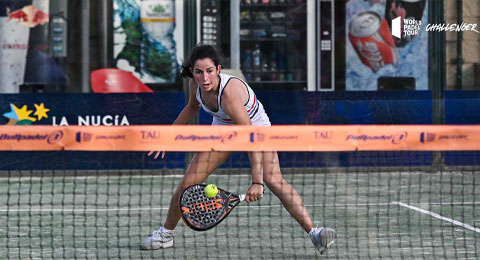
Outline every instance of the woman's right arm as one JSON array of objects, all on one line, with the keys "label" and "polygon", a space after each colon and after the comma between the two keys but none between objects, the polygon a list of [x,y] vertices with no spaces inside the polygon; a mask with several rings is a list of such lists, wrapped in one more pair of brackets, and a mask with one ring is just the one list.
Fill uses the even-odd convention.
[{"label": "woman's right arm", "polygon": [[198,113],[200,109],[200,104],[196,98],[197,86],[194,80],[192,78],[189,83],[189,100],[187,104],[180,113],[177,118],[173,123],[173,125],[184,125],[189,123]]},{"label": "woman's right arm", "polygon": [[[196,98],[197,85],[193,79],[191,79],[189,83],[189,90],[190,94],[188,103],[183,109],[180,113],[177,118],[172,124],[173,125],[184,125],[189,123],[198,113],[200,109],[200,104]],[[154,153],[154,159],[157,159],[160,155],[160,151],[151,151],[146,155],[151,157]],[[163,159],[165,155],[165,151],[161,151],[161,158]]]}]

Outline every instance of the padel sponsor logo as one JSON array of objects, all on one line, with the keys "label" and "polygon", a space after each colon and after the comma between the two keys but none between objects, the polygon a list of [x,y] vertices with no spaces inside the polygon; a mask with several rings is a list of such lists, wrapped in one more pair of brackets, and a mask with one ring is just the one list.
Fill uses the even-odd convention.
[{"label": "padel sponsor logo", "polygon": [[291,135],[283,136],[278,135],[268,136],[268,138],[265,134],[259,133],[251,132],[249,136],[250,143],[261,142],[265,141],[265,139],[272,140],[295,140],[299,139],[299,137],[295,135]]},{"label": "padel sponsor logo", "polygon": [[222,202],[222,198],[218,198],[218,199],[201,202],[193,204],[188,207],[182,207],[182,210],[186,213],[193,214],[200,211],[201,212],[206,212],[211,211],[217,209],[223,208]]},{"label": "padel sponsor logo", "polygon": [[[422,25],[422,21],[411,18],[406,18],[402,20],[400,16],[392,20],[392,35],[399,39],[405,39],[409,40],[413,37],[419,34]],[[430,32],[460,32],[470,31],[480,33],[477,28],[478,24],[470,24],[463,22],[460,24],[450,24],[446,23],[440,24],[427,24],[425,31]]]},{"label": "padel sponsor logo", "polygon": [[143,130],[139,132],[141,132],[142,138],[144,140],[156,140],[160,139],[161,134],[160,131],[143,131]]},{"label": "padel sponsor logo", "polygon": [[314,139],[321,140],[325,140],[330,139],[332,138],[332,134],[334,134],[330,131],[314,131]]},{"label": "padel sponsor logo", "polygon": [[467,140],[469,136],[465,135],[438,135],[438,139],[437,137],[437,134],[433,133],[423,132],[420,135],[420,141],[423,143],[432,142],[436,140]]},{"label": "padel sponsor logo", "polygon": [[19,142],[24,141],[31,141],[31,140],[35,141],[42,140],[46,140],[48,137],[48,135],[42,135],[38,134],[34,135],[16,134],[11,134],[13,135],[7,134],[0,134],[0,140],[15,140]]},{"label": "padel sponsor logo", "polygon": [[87,142],[91,141],[93,134],[84,132],[77,132],[76,135],[76,142],[80,143],[83,142]]},{"label": "padel sponsor logo", "polygon": [[[119,125],[121,126],[126,125],[130,125],[130,124],[126,115],[90,115],[82,116],[78,115],[77,118],[76,124],[82,126],[98,126],[102,125],[109,126],[115,126]],[[57,116],[52,116],[52,125],[57,126],[67,126],[71,124],[65,116],[61,116],[57,122]]]},{"label": "padel sponsor logo", "polygon": [[265,134],[259,133],[251,132],[249,136],[250,142],[252,143],[259,142],[263,142],[265,139]]},{"label": "padel sponsor logo", "polygon": [[124,135],[107,135],[109,136],[104,135],[100,135],[95,137],[96,140],[123,140],[121,139],[125,140],[126,138],[126,136]]},{"label": "padel sponsor logo", "polygon": [[85,142],[89,142],[94,138],[97,140],[126,140],[126,136],[124,135],[98,135],[94,136],[93,134],[86,132],[77,132],[76,135],[76,142],[81,143]]},{"label": "padel sponsor logo", "polygon": [[478,33],[480,33],[477,29],[478,24],[470,24],[463,22],[461,23],[463,24],[428,24],[426,28],[426,31],[436,31],[441,32],[446,31],[444,32],[453,31],[457,31],[455,32],[464,31],[472,31]]},{"label": "padel sponsor logo", "polygon": [[56,143],[62,139],[64,135],[62,131],[56,131],[50,134],[4,134],[6,133],[0,134],[0,140],[16,140],[17,142],[28,141],[41,141],[45,140],[47,143],[52,144]]},{"label": "padel sponsor logo", "polygon": [[392,35],[400,39],[403,37],[408,39],[419,34],[422,23],[422,21],[411,18],[409,18],[403,19],[403,30],[402,29],[402,21],[401,17],[398,17],[392,20]]},{"label": "padel sponsor logo", "polygon": [[234,132],[229,133],[225,135],[223,135],[222,139],[221,137],[221,142],[224,143],[229,143],[231,141],[235,140],[238,134],[235,130]]},{"label": "padel sponsor logo", "polygon": [[467,135],[440,135],[438,139],[441,140],[468,140]]},{"label": "padel sponsor logo", "polygon": [[44,103],[37,104],[35,103],[33,104],[34,110],[30,110],[29,105],[20,105],[17,107],[14,103],[10,103],[10,111],[3,113],[3,116],[9,120],[8,125],[31,125],[35,122],[39,123],[38,122],[48,118],[48,113],[50,109],[46,107]]},{"label": "padel sponsor logo", "polygon": [[222,136],[220,135],[217,136],[213,135],[208,136],[190,135],[187,136],[183,135],[177,135],[175,138],[175,140],[186,141],[191,141],[195,142],[196,141],[205,141],[216,140],[220,140]]},{"label": "padel sponsor logo", "polygon": [[394,135],[348,135],[346,138],[347,141],[351,140],[358,141],[368,142],[373,141],[390,141],[394,144],[398,144],[403,142],[407,139],[408,133],[404,131],[405,132],[399,132]]},{"label": "padel sponsor logo", "polygon": [[408,133],[406,132],[400,132],[396,134],[395,135],[393,138],[392,143],[397,144],[404,142],[408,136]]},{"label": "padel sponsor logo", "polygon": [[63,139],[64,134],[63,131],[59,130],[50,134],[47,139],[47,143],[52,144],[56,143]]},{"label": "padel sponsor logo", "polygon": [[177,135],[174,140],[177,141],[190,141],[194,142],[201,141],[219,141],[223,143],[227,143],[231,141],[235,140],[238,134],[234,131],[235,132],[228,133],[224,135],[209,135],[205,136],[195,135]]},{"label": "padel sponsor logo", "polygon": [[298,139],[298,136],[297,136],[291,135],[293,136],[270,136],[269,139],[272,140],[293,140]]},{"label": "padel sponsor logo", "polygon": [[435,140],[436,134],[433,133],[423,132],[420,135],[420,141],[423,143],[429,142],[433,142]]}]

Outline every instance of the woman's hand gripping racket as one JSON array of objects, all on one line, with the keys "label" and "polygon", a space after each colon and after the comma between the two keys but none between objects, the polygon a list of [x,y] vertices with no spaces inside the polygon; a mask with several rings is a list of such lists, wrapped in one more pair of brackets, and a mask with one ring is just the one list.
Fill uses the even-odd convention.
[{"label": "woman's hand gripping racket", "polygon": [[212,228],[219,224],[240,202],[245,200],[245,194],[240,195],[236,195],[224,190],[218,188],[218,194],[212,198],[207,197],[205,193],[205,187],[208,185],[202,184],[196,184],[186,188],[180,196],[180,210],[182,214],[182,218],[187,226],[198,231],[204,231]]}]

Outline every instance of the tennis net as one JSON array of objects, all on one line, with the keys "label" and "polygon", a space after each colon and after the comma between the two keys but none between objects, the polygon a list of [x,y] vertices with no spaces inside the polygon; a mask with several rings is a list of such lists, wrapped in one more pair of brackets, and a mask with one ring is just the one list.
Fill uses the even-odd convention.
[{"label": "tennis net", "polygon": [[[30,152],[22,146],[20,139],[34,141],[31,133],[13,134],[17,128],[2,136],[1,147],[15,145],[16,152],[9,152],[10,162],[3,161],[0,179],[0,217],[3,223],[0,232],[0,254],[9,259],[216,259],[314,259],[319,258],[307,234],[289,214],[275,195],[268,188],[262,200],[254,203],[241,203],[219,226],[204,232],[195,232],[180,222],[175,231],[175,243],[173,248],[150,251],[140,250],[140,243],[162,224],[166,217],[171,196],[183,176],[188,160],[175,152],[167,154],[164,160],[156,160],[133,148],[123,151],[101,148],[99,152],[90,147],[75,147],[73,152],[61,150],[69,147],[69,130],[64,128],[60,152],[34,146]],[[454,134],[440,132],[435,128],[421,127],[418,133],[407,127],[408,137],[414,137],[424,149],[408,150],[414,143],[406,137],[396,138],[409,146],[398,150],[388,150],[395,136],[390,137],[388,127],[376,126],[377,131],[385,131],[384,136],[358,133],[358,129],[349,129],[356,134],[348,134],[338,139],[354,143],[361,150],[347,151],[345,142],[326,143],[324,149],[337,145],[344,148],[333,151],[307,151],[300,149],[279,152],[283,176],[300,194],[314,224],[334,228],[339,236],[335,244],[324,257],[331,259],[480,259],[480,153],[469,147],[463,151],[464,141],[475,142],[475,130],[455,128]],[[247,154],[240,152],[229,159],[208,178],[207,182],[237,194],[246,192],[251,181]],[[273,134],[256,129],[247,131],[245,137],[248,141],[262,139],[263,150],[270,151],[269,141],[287,141],[303,131],[300,126],[294,132]],[[120,165],[126,157],[143,158],[145,169],[113,169],[115,164]],[[89,142],[106,141],[95,128],[81,128],[81,133],[91,133]],[[239,151],[231,137],[220,149]],[[167,150],[182,151],[193,151],[195,144]],[[85,136],[78,137],[79,129],[72,128],[73,140],[84,140]],[[441,142],[442,135],[450,146],[435,146],[436,141]],[[373,143],[374,139],[382,144],[387,150],[378,150]],[[107,139],[111,147],[119,147],[118,142]],[[5,135],[24,137],[12,138],[12,143],[7,142]],[[303,145],[301,137],[289,141]],[[183,130],[177,128],[173,130],[178,136]],[[59,129],[44,128],[53,133]],[[236,140],[243,135],[239,129]],[[75,141],[70,145],[84,145]],[[135,131],[123,127],[122,131]],[[111,131],[109,136],[119,136]]]}]

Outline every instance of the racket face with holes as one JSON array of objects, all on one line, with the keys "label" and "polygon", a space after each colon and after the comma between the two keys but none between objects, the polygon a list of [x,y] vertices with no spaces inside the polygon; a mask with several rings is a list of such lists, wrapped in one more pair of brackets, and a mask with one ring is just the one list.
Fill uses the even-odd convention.
[{"label": "racket face with holes", "polygon": [[198,184],[187,187],[180,196],[180,210],[182,214],[182,218],[187,226],[198,231],[204,231],[212,228],[220,223],[240,201],[239,196],[226,191],[219,188],[219,192],[214,198],[210,198],[205,195],[205,184]]}]

